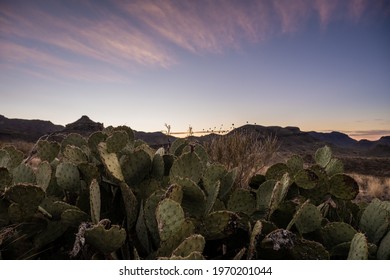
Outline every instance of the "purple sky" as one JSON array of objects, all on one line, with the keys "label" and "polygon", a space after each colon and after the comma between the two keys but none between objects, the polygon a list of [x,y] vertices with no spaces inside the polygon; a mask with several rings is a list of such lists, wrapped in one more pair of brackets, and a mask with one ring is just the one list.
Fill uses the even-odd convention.
[{"label": "purple sky", "polygon": [[163,130],[165,122],[172,126],[172,131],[186,131],[190,125],[197,131],[219,128],[229,129],[233,122],[236,127],[248,122],[264,125],[298,126],[305,131],[314,130],[321,131],[336,130],[344,132],[355,138],[377,139],[383,135],[390,135],[390,0],[275,0],[241,1],[237,0],[159,1],[87,1],[34,1],[2,0],[0,4],[0,113],[10,118],[43,119],[59,124],[67,124],[85,115],[106,125],[127,125],[137,130],[150,131]]}]

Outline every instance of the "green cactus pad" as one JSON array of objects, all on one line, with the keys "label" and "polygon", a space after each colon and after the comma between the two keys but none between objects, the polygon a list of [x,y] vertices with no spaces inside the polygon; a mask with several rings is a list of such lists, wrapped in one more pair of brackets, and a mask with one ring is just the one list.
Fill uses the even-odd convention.
[{"label": "green cactus pad", "polygon": [[36,172],[36,179],[37,185],[43,189],[45,192],[48,187],[50,183],[52,176],[52,172],[51,165],[46,161],[40,163]]},{"label": "green cactus pad", "polygon": [[48,212],[52,217],[52,219],[56,220],[60,219],[63,212],[69,209],[80,210],[79,208],[73,205],[71,205],[62,201],[55,200],[51,197],[47,197],[41,202],[40,206]]},{"label": "green cactus pad", "polygon": [[351,241],[357,232],[352,226],[346,223],[342,222],[331,222],[333,223],[329,223],[323,227],[321,231],[324,242],[323,243],[327,248],[331,248],[337,245],[342,243]]},{"label": "green cactus pad", "polygon": [[42,189],[37,186],[29,184],[17,184],[9,188],[5,192],[5,197],[9,200],[18,204],[25,208],[36,209],[45,197],[45,193]]},{"label": "green cactus pad", "polygon": [[194,252],[197,252],[202,253],[205,246],[205,240],[203,236],[198,234],[195,234],[188,237],[173,251],[172,255],[175,256],[181,257],[185,257],[189,255]]},{"label": "green cactus pad", "polygon": [[8,169],[4,167],[0,167],[0,191],[4,191],[6,187],[7,187],[11,186],[13,179],[12,180],[12,175],[8,170]]},{"label": "green cactus pad", "polygon": [[134,142],[134,138],[135,138],[134,132],[130,127],[122,125],[123,126],[119,126],[114,128],[114,132],[117,131],[123,131],[127,133],[129,143],[130,142]]},{"label": "green cactus pad", "polygon": [[153,157],[151,169],[151,176],[156,179],[160,181],[163,177],[165,172],[165,168],[164,163],[163,156],[159,154],[155,154]]},{"label": "green cactus pad", "polygon": [[277,182],[276,180],[267,180],[267,181],[260,185],[256,192],[256,203],[257,201],[256,207],[260,212],[264,213],[268,212],[272,195],[273,190]]},{"label": "green cactus pad", "polygon": [[301,156],[297,155],[294,155],[288,159],[286,163],[287,167],[288,167],[288,171],[291,176],[293,176],[298,173],[298,172],[304,168],[304,162]]},{"label": "green cactus pad", "polygon": [[170,237],[175,235],[179,231],[182,226],[184,222],[184,212],[182,208],[179,203],[170,199],[163,199],[158,205],[156,211],[156,216],[158,227],[160,239],[163,241],[168,240]]},{"label": "green cactus pad", "polygon": [[315,156],[315,160],[317,164],[324,168],[327,166],[330,161],[332,157],[332,153],[331,149],[327,146],[322,147],[324,148],[320,148],[316,151]]},{"label": "green cactus pad", "polygon": [[148,253],[150,253],[152,249],[151,248],[151,244],[147,227],[145,219],[143,203],[141,203],[141,204],[138,217],[136,224],[136,235],[141,245],[142,249]]},{"label": "green cactus pad", "polygon": [[226,211],[219,211],[213,212],[206,216],[203,223],[203,229],[202,234],[207,240],[211,240],[224,238],[230,235],[235,232],[238,227],[238,223],[239,217],[233,212],[224,210]]},{"label": "green cactus pad", "polygon": [[368,258],[368,245],[367,240],[364,234],[362,233],[356,233],[351,242],[351,245],[348,256],[348,260],[367,260]]},{"label": "green cactus pad", "polygon": [[328,164],[325,169],[326,172],[330,177],[335,175],[338,174],[344,173],[344,166],[341,160],[333,158],[332,158]]},{"label": "green cactus pad", "polygon": [[55,176],[56,176],[58,186],[62,188],[64,190],[77,192],[80,188],[80,175],[78,169],[73,163],[67,162],[61,162],[57,167]]},{"label": "green cactus pad", "polygon": [[88,146],[88,144],[85,138],[84,138],[79,134],[75,133],[71,133],[66,136],[66,138],[62,141],[61,146],[61,150],[63,153],[67,145],[76,146],[80,148],[81,148],[84,146]]},{"label": "green cactus pad", "polygon": [[98,150],[98,144],[105,141],[107,139],[107,135],[101,132],[102,131],[98,131],[91,134],[88,139],[88,145],[91,151],[96,152],[97,154]]},{"label": "green cactus pad", "polygon": [[295,241],[295,244],[291,251],[292,258],[296,260],[328,260],[330,257],[329,253],[324,247],[322,244],[314,241],[303,239],[299,239]]},{"label": "green cactus pad", "polygon": [[255,174],[257,175],[252,176],[248,184],[250,185],[248,186],[254,190],[257,190],[260,186],[262,184],[266,181],[266,177],[264,175],[260,174]]},{"label": "green cactus pad", "polygon": [[106,140],[107,148],[107,152],[112,153],[117,153],[121,151],[127,144],[129,140],[128,134],[124,131],[114,131],[112,135],[109,136]]},{"label": "green cactus pad", "polygon": [[89,185],[92,181],[94,179],[98,180],[98,183],[100,183],[100,178],[101,176],[99,170],[97,166],[91,163],[85,162],[81,163],[80,162],[77,166],[80,172],[81,179],[82,179]]},{"label": "green cactus pad", "polygon": [[276,163],[268,168],[265,175],[267,180],[280,180],[284,174],[289,172],[289,169],[287,165],[283,163]]},{"label": "green cactus pad", "polygon": [[145,204],[144,210],[145,214],[145,218],[146,224],[151,235],[153,242],[157,247],[160,242],[160,240],[157,221],[156,216],[156,210],[159,203],[164,195],[164,192],[161,190],[157,190],[150,196],[146,199]]},{"label": "green cactus pad", "polygon": [[297,185],[299,187],[305,189],[312,189],[316,187],[319,179],[317,175],[313,171],[305,169],[302,169],[296,173],[294,177],[294,181]]},{"label": "green cactus pad", "polygon": [[373,199],[370,203],[365,209],[362,214],[359,227],[366,235],[370,243],[378,244],[379,242],[389,229],[390,223],[390,213],[379,199]]},{"label": "green cactus pad", "polygon": [[220,181],[217,181],[212,188],[210,185],[206,190],[207,191],[207,195],[205,205],[205,210],[204,215],[206,216],[211,212],[215,205],[220,189]]},{"label": "green cactus pad", "polygon": [[106,169],[113,178],[119,181],[123,182],[124,178],[119,161],[116,154],[114,153],[109,153],[107,152],[106,143],[100,143],[99,145],[98,143],[98,148],[99,154],[104,165]]},{"label": "green cactus pad", "polygon": [[351,200],[355,198],[359,192],[359,187],[356,181],[351,177],[347,175],[343,174],[335,174],[337,175],[332,176],[330,180],[330,194],[331,194],[337,198],[347,200]]},{"label": "green cactus pad", "polygon": [[[226,170],[223,165],[215,163],[213,163],[206,168],[204,172],[202,180],[206,193],[207,194],[212,191],[217,181],[219,181],[227,174]],[[209,188],[211,189],[209,192]]]},{"label": "green cactus pad", "polygon": [[114,252],[120,248],[124,243],[126,239],[126,231],[118,226],[114,224],[111,228],[105,229],[104,225],[99,224],[85,230],[85,239],[87,243],[91,245],[102,253],[107,254]]},{"label": "green cactus pad", "polygon": [[94,179],[89,186],[90,202],[91,218],[93,223],[96,224],[100,221],[101,197],[100,199],[100,187],[96,179]]},{"label": "green cactus pad", "polygon": [[36,182],[36,178],[35,174],[33,170],[30,166],[23,163],[22,163],[13,169],[13,183],[16,184],[22,183],[31,184],[35,184]]},{"label": "green cactus pad", "polygon": [[236,189],[236,190],[232,192],[228,201],[227,205],[227,209],[234,212],[241,212],[246,214],[250,216],[256,209],[256,199],[254,195],[248,190],[242,189]]},{"label": "green cactus pad", "polygon": [[134,188],[134,192],[137,197],[138,200],[145,200],[153,193],[157,190],[161,189],[163,187],[162,186],[161,182],[160,182],[155,179],[152,178],[148,179],[148,178],[144,180]]},{"label": "green cactus pad", "polygon": [[60,150],[60,144],[59,144],[56,142],[51,142],[44,140],[40,140],[37,144],[37,153],[39,158],[43,161],[48,161],[49,163],[51,162],[57,157]]},{"label": "green cactus pad", "polygon": [[197,183],[198,183],[202,176],[203,172],[203,165],[200,159],[196,153],[187,153],[183,154],[173,163],[170,173],[171,180],[175,180],[175,178],[187,178]]},{"label": "green cactus pad", "polygon": [[303,234],[315,231],[315,230],[320,229],[321,225],[322,217],[321,213],[317,208],[316,206],[312,204],[308,200],[302,204],[297,211],[294,216],[292,220],[286,229],[290,229],[293,223],[301,234]]},{"label": "green cactus pad", "polygon": [[126,183],[133,186],[138,184],[149,175],[151,168],[152,163],[149,155],[145,150],[140,149],[133,152],[132,154],[122,157],[120,162],[122,170]]},{"label": "green cactus pad", "polygon": [[172,144],[169,151],[172,154],[178,157],[182,154],[183,149],[185,148],[188,143],[188,141],[187,140],[182,138],[177,138]]},{"label": "green cactus pad", "polygon": [[122,197],[126,212],[127,224],[127,228],[129,233],[135,224],[138,216],[138,204],[137,199],[134,194],[130,187],[125,183],[121,181],[120,185],[121,193],[122,193]]},{"label": "green cactus pad", "polygon": [[182,187],[183,195],[182,203],[181,204],[184,210],[189,216],[194,217],[200,217],[204,214],[205,210],[206,197],[202,189],[193,181],[187,178],[176,178],[176,180],[181,187]]},{"label": "green cactus pad", "polygon": [[280,204],[284,199],[287,194],[289,188],[291,184],[289,174],[287,173],[282,176],[282,177],[275,185],[275,186],[272,192],[270,204],[269,209],[268,217],[271,217],[272,213],[278,208]]},{"label": "green cactus pad", "polygon": [[24,156],[23,152],[22,152],[18,150],[13,146],[5,146],[7,147],[3,147],[3,150],[7,151],[10,157],[10,160],[8,164],[8,167],[10,170],[16,167],[22,163]]},{"label": "green cactus pad", "polygon": [[64,150],[63,153],[64,157],[73,163],[77,164],[82,162],[86,162],[88,161],[88,157],[87,156],[83,151],[82,149],[76,146],[71,145],[67,145]]},{"label": "green cactus pad", "polygon": [[90,220],[90,218],[87,213],[84,212],[78,209],[66,209],[61,215],[61,221],[67,225],[73,227],[78,227],[82,222],[86,222]]},{"label": "green cactus pad", "polygon": [[41,231],[35,236],[33,241],[33,245],[35,249],[39,249],[53,242],[63,235],[68,228],[68,225],[64,223],[61,221],[48,221],[46,228]]},{"label": "green cactus pad", "polygon": [[7,168],[11,160],[11,158],[7,151],[6,151],[2,149],[0,149],[0,167]]},{"label": "green cactus pad", "polygon": [[176,184],[172,184],[167,190],[165,194],[165,198],[168,198],[177,202],[180,204],[182,203],[183,195],[183,191],[181,186]]},{"label": "green cactus pad", "polygon": [[256,250],[257,242],[262,231],[262,224],[260,220],[258,220],[254,225],[251,233],[249,246],[248,251],[247,259],[249,260],[254,258]]},{"label": "green cactus pad", "polygon": [[164,176],[169,176],[170,172],[170,170],[176,158],[173,155],[169,154],[165,154],[164,156],[163,154],[164,168]]},{"label": "green cactus pad", "polygon": [[220,199],[224,201],[225,201],[225,199],[231,191],[233,187],[237,177],[238,173],[238,168],[234,168],[225,174],[220,180],[220,191],[218,197]]},{"label": "green cactus pad", "polygon": [[387,233],[382,239],[378,248],[377,254],[377,258],[381,260],[390,260],[390,231],[387,232]]}]

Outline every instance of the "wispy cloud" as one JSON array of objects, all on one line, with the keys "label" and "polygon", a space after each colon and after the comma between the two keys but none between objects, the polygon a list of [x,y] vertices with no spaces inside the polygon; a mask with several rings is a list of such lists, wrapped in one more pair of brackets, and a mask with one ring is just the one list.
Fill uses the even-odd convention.
[{"label": "wispy cloud", "polygon": [[7,66],[24,67],[27,61],[31,61],[47,72],[56,72],[61,75],[68,71],[73,71],[65,75],[95,80],[107,75],[107,79],[123,78],[140,66],[169,68],[180,61],[180,57],[176,54],[177,48],[198,55],[210,53],[222,53],[228,50],[243,49],[247,43],[255,44],[266,40],[277,34],[292,34],[301,30],[313,17],[318,18],[321,28],[325,29],[332,20],[346,20],[358,22],[368,10],[380,13],[384,6],[383,1],[351,0],[342,1],[332,0],[265,0],[251,1],[217,0],[179,1],[167,0],[163,1],[143,0],[126,1],[112,0],[105,4],[94,1],[82,1],[74,3],[50,1],[50,6],[44,1],[34,1],[24,2],[20,6],[16,0],[1,2],[0,10],[0,61],[7,61]]}]

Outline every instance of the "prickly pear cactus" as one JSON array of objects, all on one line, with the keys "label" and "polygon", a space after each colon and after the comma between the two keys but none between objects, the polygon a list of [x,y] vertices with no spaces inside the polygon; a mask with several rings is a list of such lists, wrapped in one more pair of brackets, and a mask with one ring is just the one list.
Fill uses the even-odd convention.
[{"label": "prickly pear cactus", "polygon": [[360,233],[356,233],[352,240],[348,257],[349,260],[367,260],[368,258],[368,245],[367,240],[364,234]]}]

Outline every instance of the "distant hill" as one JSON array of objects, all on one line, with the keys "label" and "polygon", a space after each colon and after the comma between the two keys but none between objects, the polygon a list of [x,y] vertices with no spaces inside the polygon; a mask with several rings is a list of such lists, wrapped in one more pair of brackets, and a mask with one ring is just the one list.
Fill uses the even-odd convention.
[{"label": "distant hill", "polygon": [[22,140],[30,142],[38,140],[40,136],[50,133],[63,130],[65,128],[60,125],[56,125],[49,121],[37,120],[13,119],[9,119],[2,115],[0,115],[0,140],[4,141],[17,140]]},{"label": "distant hill", "polygon": [[[289,153],[312,154],[316,149],[325,145],[330,145],[336,154],[354,156],[363,156],[390,157],[390,136],[385,136],[376,141],[362,140],[358,141],[351,138],[347,135],[336,131],[328,133],[311,131],[307,132],[302,131],[297,127],[262,126],[260,125],[245,125],[235,129],[227,134],[245,131],[257,135],[258,138],[263,138],[269,136],[274,136],[278,139],[280,146],[280,151]],[[87,116],[83,116],[76,121],[65,126],[56,125],[49,121],[36,120],[8,119],[0,114],[0,140],[6,141],[13,140],[35,141],[43,135],[59,132],[57,134],[78,133],[87,136],[96,131],[103,130],[104,128],[103,124],[92,120]],[[166,146],[169,142],[172,143],[176,138],[172,136],[169,137],[161,132],[149,132],[135,131],[135,139],[140,139],[146,142],[153,147]],[[214,137],[225,137],[222,135],[211,134],[199,137],[192,136],[191,139],[201,142],[211,141]]]}]

